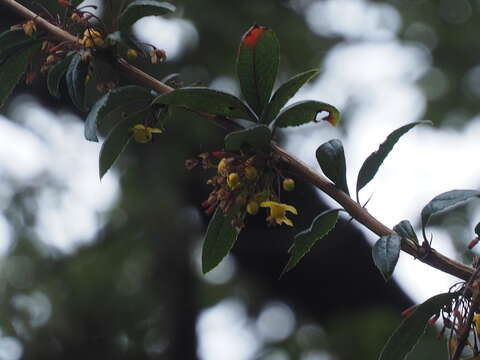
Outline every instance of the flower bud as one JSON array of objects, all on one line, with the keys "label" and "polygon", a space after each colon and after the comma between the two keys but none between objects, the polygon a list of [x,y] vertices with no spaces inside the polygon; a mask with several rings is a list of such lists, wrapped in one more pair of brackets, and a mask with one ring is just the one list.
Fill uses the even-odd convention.
[{"label": "flower bud", "polygon": [[134,140],[140,143],[147,143],[151,141],[152,139],[153,133],[159,133],[163,132],[160,129],[147,127],[141,124],[137,124],[132,128]]},{"label": "flower bud", "polygon": [[295,187],[295,182],[294,180],[290,178],[283,179],[282,186],[285,191],[293,191]]},{"label": "flower bud", "polygon": [[247,166],[245,169],[245,176],[248,180],[252,181],[256,179],[258,175],[257,172],[256,168],[251,166]]},{"label": "flower bud", "polygon": [[226,175],[227,171],[226,159],[224,157],[218,164],[217,169],[219,174],[222,175]]},{"label": "flower bud", "polygon": [[232,173],[228,175],[227,182],[228,187],[232,190],[234,190],[240,186],[241,184],[239,175],[236,173]]},{"label": "flower bud", "polygon": [[31,37],[36,30],[37,30],[35,22],[32,20],[30,20],[28,21],[22,25],[24,32],[27,36]]},{"label": "flower bud", "polygon": [[128,59],[133,60],[137,58],[138,56],[138,51],[134,50],[136,49],[128,49],[127,54]]},{"label": "flower bud", "polygon": [[246,209],[247,213],[251,215],[255,215],[258,213],[259,209],[259,205],[258,203],[254,201],[250,201],[247,205]]},{"label": "flower bud", "polygon": [[54,55],[50,55],[46,57],[45,63],[48,65],[50,65],[54,63],[56,59]]}]

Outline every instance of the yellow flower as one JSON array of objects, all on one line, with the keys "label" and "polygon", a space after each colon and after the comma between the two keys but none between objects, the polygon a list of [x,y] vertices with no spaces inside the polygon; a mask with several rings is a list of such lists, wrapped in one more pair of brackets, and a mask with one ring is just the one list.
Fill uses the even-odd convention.
[{"label": "yellow flower", "polygon": [[248,180],[252,181],[256,179],[258,174],[256,168],[251,166],[247,166],[245,169],[245,176]]},{"label": "yellow flower", "polygon": [[219,174],[222,175],[226,175],[227,171],[227,162],[225,158],[222,158],[220,162],[218,164],[217,169]]},{"label": "yellow flower", "polygon": [[474,318],[475,327],[477,334],[480,334],[480,314],[476,314],[475,313]]},{"label": "yellow flower", "polygon": [[137,124],[132,128],[134,140],[140,143],[146,143],[150,141],[151,141],[153,132],[154,133],[162,133],[161,129],[155,128],[145,127],[145,126],[141,124]]},{"label": "yellow flower", "polygon": [[83,34],[83,38],[80,40],[80,44],[88,48],[96,46],[101,46],[105,43],[101,35],[101,33],[93,29],[90,28],[85,30]]},{"label": "yellow flower", "polygon": [[265,201],[260,204],[261,207],[266,207],[270,208],[270,216],[267,217],[267,221],[280,225],[284,223],[289,226],[293,226],[292,221],[286,217],[286,211],[290,212],[296,215],[298,214],[296,208],[290,205],[285,204],[272,201]]},{"label": "yellow flower", "polygon": [[285,191],[293,191],[295,187],[295,181],[293,179],[289,178],[285,178],[282,183],[282,186]]},{"label": "yellow flower", "polygon": [[136,59],[138,56],[138,52],[136,50],[129,48],[131,49],[128,49],[127,53],[127,57],[131,60]]},{"label": "yellow flower", "polygon": [[227,183],[228,187],[232,190],[234,190],[240,186],[241,184],[239,175],[236,173],[232,173],[228,175],[227,179]]},{"label": "yellow flower", "polygon": [[30,20],[28,21],[22,25],[24,32],[27,36],[31,37],[36,30],[37,30],[35,22],[32,20]]},{"label": "yellow flower", "polygon": [[246,210],[248,214],[253,215],[257,214],[259,209],[259,205],[258,203],[254,201],[250,201],[247,205]]}]

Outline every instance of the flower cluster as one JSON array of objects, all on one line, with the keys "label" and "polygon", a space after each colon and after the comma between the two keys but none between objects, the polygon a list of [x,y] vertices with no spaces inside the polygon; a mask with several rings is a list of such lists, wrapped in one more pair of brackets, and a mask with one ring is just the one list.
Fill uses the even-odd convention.
[{"label": "flower cluster", "polygon": [[297,215],[297,210],[292,206],[280,202],[279,185],[282,177],[282,187],[286,192],[294,189],[295,184],[293,179],[283,177],[271,158],[265,155],[255,154],[238,154],[226,152],[212,152],[199,155],[200,161],[191,160],[187,162],[187,168],[192,168],[200,163],[204,169],[212,168],[216,169],[216,174],[206,182],[214,187],[207,200],[202,203],[207,215],[211,215],[217,208],[226,213],[233,209],[239,213],[231,225],[240,230],[244,225],[246,215],[256,215],[262,207],[269,209],[269,214],[266,219],[270,225],[278,225],[285,224],[293,227],[293,221],[286,216],[287,212]]},{"label": "flower cluster", "polygon": [[100,32],[96,30],[91,28],[87,28],[84,32],[82,37],[79,41],[80,44],[87,48],[100,47],[104,45],[104,40]]}]

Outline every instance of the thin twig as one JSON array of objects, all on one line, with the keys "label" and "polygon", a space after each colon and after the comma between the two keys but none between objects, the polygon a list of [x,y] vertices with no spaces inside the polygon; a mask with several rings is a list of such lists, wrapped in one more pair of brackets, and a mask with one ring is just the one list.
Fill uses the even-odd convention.
[{"label": "thin twig", "polygon": [[[350,215],[377,235],[382,236],[396,233],[383,224],[342,191],[336,188],[334,184],[320,174],[310,168],[275,144],[271,144],[274,154],[280,162],[297,176],[311,183],[340,204]],[[468,266],[451,259],[439,253],[433,249],[429,249],[428,253],[421,252],[416,244],[411,239],[402,239],[402,250],[425,263],[437,269],[467,281],[474,274],[474,269]],[[0,0],[0,4],[5,6],[24,17],[35,21],[37,25],[45,30],[60,41],[78,42],[78,38],[50,23],[25,7],[13,0]],[[117,65],[126,75],[139,84],[163,94],[173,91],[172,88],[132,65],[122,58],[117,58]],[[201,114],[229,131],[241,129],[238,125],[230,119],[210,114]]]}]

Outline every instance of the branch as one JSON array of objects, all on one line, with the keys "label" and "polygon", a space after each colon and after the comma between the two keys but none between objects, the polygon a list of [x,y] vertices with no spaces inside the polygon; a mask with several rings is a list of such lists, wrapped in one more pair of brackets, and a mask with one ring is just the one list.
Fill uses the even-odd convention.
[{"label": "branch", "polygon": [[[383,224],[346,194],[336,188],[334,184],[320,174],[310,168],[275,144],[271,144],[273,151],[282,164],[291,170],[294,174],[315,186],[340,204],[350,215],[377,235],[382,236],[396,233]],[[402,239],[402,250],[423,262],[437,269],[467,281],[474,274],[474,269],[447,257],[430,248],[419,247],[412,241],[408,239]],[[38,15],[13,0],[0,0],[0,4],[8,7],[18,14],[33,21],[51,35],[60,41],[78,42],[78,38],[50,23]],[[116,59],[117,64],[126,75],[139,84],[163,94],[175,90],[132,65],[122,58]],[[237,124],[226,118],[209,114],[201,114],[229,131],[239,129]]]}]

